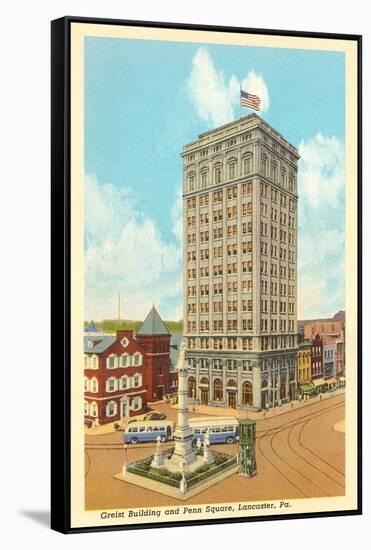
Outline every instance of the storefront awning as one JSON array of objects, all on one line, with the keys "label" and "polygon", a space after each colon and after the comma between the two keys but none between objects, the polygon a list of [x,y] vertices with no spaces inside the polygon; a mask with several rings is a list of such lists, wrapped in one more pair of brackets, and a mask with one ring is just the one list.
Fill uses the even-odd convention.
[{"label": "storefront awning", "polygon": [[342,376],[341,376],[337,379],[341,382],[345,382],[346,380],[346,378]]},{"label": "storefront awning", "polygon": [[328,384],[337,384],[338,382],[338,380],[336,378],[332,377],[333,378],[326,379],[325,383],[326,382]]},{"label": "storefront awning", "polygon": [[303,392],[311,392],[311,391],[315,390],[315,385],[311,383],[302,383],[304,384],[299,384],[300,390]]},{"label": "storefront awning", "polygon": [[313,379],[313,384],[317,387],[325,385],[327,383],[324,379],[324,378]]}]

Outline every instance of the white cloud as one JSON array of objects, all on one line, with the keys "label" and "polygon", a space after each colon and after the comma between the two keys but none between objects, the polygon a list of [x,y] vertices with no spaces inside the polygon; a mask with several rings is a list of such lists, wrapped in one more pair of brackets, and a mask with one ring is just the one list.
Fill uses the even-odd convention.
[{"label": "white cloud", "polygon": [[326,137],[319,133],[311,139],[301,142],[299,148],[300,156],[298,182],[299,206],[298,218],[299,222],[298,257],[298,317],[303,319],[330,316],[338,310],[345,307],[345,282],[344,278],[345,246],[344,232],[345,224],[344,199],[344,146],[337,137]]},{"label": "white cloud", "polygon": [[[217,126],[231,121],[235,118],[234,107],[239,106],[239,98],[240,82],[236,75],[232,74],[227,82],[225,79],[223,71],[219,71],[215,68],[214,63],[208,51],[204,48],[199,48],[193,58],[191,74],[188,83],[188,87],[190,95],[196,107],[197,113],[200,118],[213,126]],[[261,111],[264,112],[269,108],[269,96],[266,84],[262,76],[255,73],[252,69],[242,81],[241,84],[244,90],[259,95],[261,99]]]},{"label": "white cloud", "polygon": [[336,207],[344,189],[344,149],[343,145],[336,137],[326,138],[319,132],[315,137],[307,141],[302,141],[299,146],[299,153],[301,157],[300,168],[301,172],[302,190],[311,207],[318,207],[322,205]]},{"label": "white cloud", "polygon": [[129,189],[123,189],[111,184],[99,184],[94,177],[87,176],[85,182],[85,319],[93,319],[114,318],[117,314],[117,294],[121,292],[122,314],[124,318],[143,319],[154,302],[157,306],[161,315],[165,318],[178,320],[182,316],[180,310],[182,286],[182,252],[180,239],[165,240],[154,221],[140,212],[135,196]]},{"label": "white cloud", "polygon": [[177,190],[176,197],[171,209],[171,217],[173,225],[173,232],[178,241],[182,243],[183,237],[183,202],[182,189],[182,185],[179,185]]}]

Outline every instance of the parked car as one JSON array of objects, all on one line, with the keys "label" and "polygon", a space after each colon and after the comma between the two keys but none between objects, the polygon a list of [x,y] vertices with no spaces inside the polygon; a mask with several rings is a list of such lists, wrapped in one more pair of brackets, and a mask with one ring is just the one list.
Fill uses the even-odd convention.
[{"label": "parked car", "polygon": [[138,419],[132,418],[134,419],[130,419],[125,422],[126,421],[118,422],[114,423],[114,429],[117,431],[125,431],[125,426],[132,423],[137,422],[138,422]]},{"label": "parked car", "polygon": [[167,418],[165,414],[153,411],[153,412],[146,413],[143,418],[143,420],[147,421],[150,420],[164,420]]}]

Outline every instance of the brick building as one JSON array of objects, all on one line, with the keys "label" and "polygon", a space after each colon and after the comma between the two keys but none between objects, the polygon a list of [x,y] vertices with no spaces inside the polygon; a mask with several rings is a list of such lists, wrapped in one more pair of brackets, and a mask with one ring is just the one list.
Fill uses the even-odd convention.
[{"label": "brick building", "polygon": [[147,400],[151,402],[163,400],[165,396],[176,392],[177,388],[177,374],[172,367],[175,367],[170,361],[171,342],[172,337],[154,306],[136,334],[136,340],[144,351],[144,381],[147,392]]},{"label": "brick building", "polygon": [[94,421],[98,424],[104,424],[144,413],[147,409],[147,402],[161,400],[167,395],[175,393],[177,389],[177,374],[174,369],[178,346],[174,344],[172,350],[173,362],[170,357],[170,344],[171,336],[154,306],[136,334],[129,330],[118,330],[115,336],[97,334],[91,331],[84,338],[84,375],[85,379],[84,396],[84,410],[85,422],[90,427]]},{"label": "brick building", "polygon": [[323,391],[327,388],[326,383],[324,379],[323,364],[323,341],[319,334],[316,334],[311,343],[311,378],[313,383],[318,391]]},{"label": "brick building", "polygon": [[323,344],[323,375],[327,385],[327,389],[333,389],[338,386],[338,382],[335,377],[336,371],[336,354],[337,344]]},{"label": "brick building", "polygon": [[315,384],[311,381],[312,363],[312,345],[311,341],[305,340],[299,343],[297,358],[297,377],[299,392],[300,395],[305,399],[315,394],[316,392],[316,388]]},{"label": "brick building", "polygon": [[330,320],[319,320],[315,321],[306,321],[304,325],[304,339],[313,339],[315,335],[319,334],[319,335],[325,344],[335,344],[339,340],[343,338],[344,322],[340,321]]},{"label": "brick building", "polygon": [[323,341],[318,333],[311,341],[311,379],[314,380],[318,378],[323,378]]},{"label": "brick building", "polygon": [[120,331],[114,336],[84,336],[84,359],[85,391],[84,412],[86,424],[90,426],[93,421],[100,424],[107,423],[137,414],[143,413],[146,409],[146,390],[144,384],[144,350],[135,340],[133,331]]}]

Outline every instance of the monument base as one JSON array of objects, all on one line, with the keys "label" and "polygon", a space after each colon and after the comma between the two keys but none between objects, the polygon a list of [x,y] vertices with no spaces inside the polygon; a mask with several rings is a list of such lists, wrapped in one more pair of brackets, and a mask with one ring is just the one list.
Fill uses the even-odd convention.
[{"label": "monument base", "polygon": [[135,485],[139,487],[171,497],[181,501],[185,501],[220,482],[232,475],[238,473],[238,465],[235,465],[215,475],[208,478],[204,481],[189,489],[185,494],[181,493],[180,488],[172,487],[160,482],[142,477],[128,472],[125,475],[121,474],[116,475],[115,479]]},{"label": "monument base", "polygon": [[[182,472],[182,463],[184,460],[183,456],[173,454],[171,458],[165,461],[164,466],[167,469],[172,472]],[[185,473],[190,473],[196,470],[205,464],[205,460],[204,460],[202,455],[198,456],[194,455],[193,457],[193,461],[185,464],[184,469]]]}]

